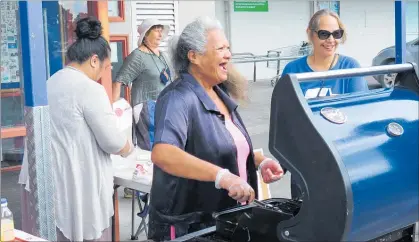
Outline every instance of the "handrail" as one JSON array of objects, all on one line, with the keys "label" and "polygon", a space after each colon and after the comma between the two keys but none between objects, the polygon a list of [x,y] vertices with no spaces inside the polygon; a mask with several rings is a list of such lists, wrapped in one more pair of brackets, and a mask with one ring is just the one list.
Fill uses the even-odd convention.
[{"label": "handrail", "polygon": [[[247,52],[243,52],[241,53],[233,53],[232,56],[232,60],[237,59],[241,59],[250,58],[254,59],[256,57],[253,53]],[[254,63],[253,66],[253,81],[256,82],[256,63]],[[242,57],[239,57],[240,56]]]},{"label": "handrail", "polygon": [[277,48],[269,50],[267,51],[270,52],[281,52],[283,50],[291,48],[302,48],[311,46],[312,44],[305,42],[307,41],[302,41],[300,44],[296,45],[290,45]]},{"label": "handrail", "polygon": [[366,76],[379,75],[393,73],[398,73],[406,71],[413,70],[414,66],[409,63],[401,64],[387,65],[359,68],[344,69],[327,71],[319,72],[313,72],[307,73],[293,74],[297,77],[298,81],[309,81],[319,79],[329,79],[351,77]]},{"label": "handrail", "polygon": [[250,59],[258,58],[267,57],[267,55],[255,55],[253,56],[232,56],[232,59],[248,59],[252,58]]},{"label": "handrail", "polygon": [[303,56],[296,56],[278,57],[268,57],[264,56],[264,58],[260,58],[248,60],[232,60],[232,62],[236,64],[243,63],[261,62],[270,61],[290,60],[294,60]]},{"label": "handrail", "polygon": [[[243,52],[239,53],[232,53],[232,58],[237,58],[234,56],[251,56],[251,57],[255,56],[253,53],[249,52]],[[241,57],[236,57],[239,58],[243,58]]]},{"label": "handrail", "polygon": [[[231,62],[235,64],[248,63],[253,63],[253,81],[256,82],[257,75],[257,67],[256,63],[258,62],[262,62],[277,61],[279,64],[279,61],[284,60],[292,60],[302,57],[300,56],[291,56],[283,57],[279,56],[273,57],[269,57],[266,55],[253,55],[255,56],[247,57],[240,57],[232,58]],[[238,53],[234,55],[241,55],[250,54],[252,53]],[[278,76],[279,74],[279,65],[278,63],[277,74]]]},{"label": "handrail", "polygon": [[[253,81],[256,82],[257,74],[257,67],[256,63],[261,62],[267,62],[267,65],[269,65],[269,61],[277,61],[277,71],[276,75],[278,76],[280,71],[280,61],[283,60],[294,60],[303,56],[280,56],[281,52],[282,51],[273,50],[269,50],[267,55],[256,55],[250,52],[232,53],[231,62],[235,64],[249,63],[253,63]],[[276,54],[273,56],[269,54],[274,53]]]},{"label": "handrail", "polygon": [[[267,57],[271,57],[272,56],[271,53],[274,53],[275,58],[276,57],[280,57],[282,52],[281,51],[273,50],[268,50],[267,53]],[[280,69],[281,65],[280,61],[276,61],[276,76],[279,76],[280,72]],[[267,68],[269,68],[269,62],[267,62],[266,65]]]}]

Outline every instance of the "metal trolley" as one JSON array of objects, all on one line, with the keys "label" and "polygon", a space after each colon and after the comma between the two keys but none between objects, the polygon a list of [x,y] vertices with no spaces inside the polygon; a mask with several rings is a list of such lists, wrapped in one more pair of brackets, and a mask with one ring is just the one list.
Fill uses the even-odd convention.
[{"label": "metal trolley", "polygon": [[[276,57],[280,58],[285,57],[283,58],[290,57],[300,57],[305,56],[311,54],[312,50],[312,45],[305,41],[302,41],[300,45],[295,45],[283,47],[276,49],[270,50],[267,52],[267,56],[270,57]],[[277,69],[276,76],[274,76],[271,80],[271,85],[274,86],[279,78],[281,77],[283,69],[289,62],[295,59],[296,58],[292,59],[279,59],[275,61],[269,61],[267,62],[267,66],[268,68]]]}]

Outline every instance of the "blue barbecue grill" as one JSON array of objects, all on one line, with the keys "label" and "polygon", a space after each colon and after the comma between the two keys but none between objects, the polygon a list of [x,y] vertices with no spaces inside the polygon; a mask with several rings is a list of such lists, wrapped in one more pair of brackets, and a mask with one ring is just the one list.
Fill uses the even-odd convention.
[{"label": "blue barbecue grill", "polygon": [[[412,64],[393,65],[312,73],[293,74],[282,76],[275,86],[272,96],[269,147],[272,154],[292,175],[301,193],[299,200],[275,198],[234,208],[214,214],[216,226],[180,237],[176,241],[413,241],[415,226],[419,219],[419,154],[419,125],[418,121],[419,105],[419,84],[416,65]],[[384,74],[387,73],[398,73],[394,88],[372,90],[365,92],[306,100],[300,88],[299,82],[325,79]]]}]

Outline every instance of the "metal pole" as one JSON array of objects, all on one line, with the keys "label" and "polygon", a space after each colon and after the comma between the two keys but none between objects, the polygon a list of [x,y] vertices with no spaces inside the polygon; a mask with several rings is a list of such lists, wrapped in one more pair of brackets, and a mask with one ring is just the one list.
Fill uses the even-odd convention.
[{"label": "metal pole", "polygon": [[226,25],[228,26],[226,26],[228,37],[228,39],[230,43],[230,51],[234,51],[233,39],[232,32],[232,11],[231,7],[232,5],[230,0],[224,0],[225,13]]},{"label": "metal pole", "polygon": [[253,81],[256,82],[256,78],[257,78],[256,74],[257,70],[256,71],[257,66],[256,68],[256,62],[252,63],[254,64],[253,69],[253,73],[254,71],[253,76]]},{"label": "metal pole", "polygon": [[248,58],[240,59],[233,59],[231,62],[236,64],[243,63],[262,62],[272,61],[287,60],[294,60],[301,57],[302,56],[277,57],[268,57],[264,56],[266,57],[260,57],[262,58],[257,57],[254,59],[246,59]]},{"label": "metal pole", "polygon": [[51,146],[50,133],[50,121],[46,85],[47,75],[45,43],[44,27],[42,7],[42,1],[19,1],[19,16],[21,39],[23,74],[25,111],[26,140],[27,150],[28,164],[30,189],[29,198],[30,217],[34,218],[36,225],[32,233],[50,241],[56,241],[56,231],[54,201],[54,185],[50,161]]},{"label": "metal pole", "polygon": [[238,59],[245,58],[253,58],[255,55],[253,53],[247,52],[243,52],[239,53],[232,53],[232,57],[230,58],[235,59],[240,58]]},{"label": "metal pole", "polygon": [[396,37],[395,35],[396,51],[396,64],[400,64],[405,63],[406,49],[406,25],[405,10],[406,2],[403,0],[399,0],[395,1],[395,31]]}]

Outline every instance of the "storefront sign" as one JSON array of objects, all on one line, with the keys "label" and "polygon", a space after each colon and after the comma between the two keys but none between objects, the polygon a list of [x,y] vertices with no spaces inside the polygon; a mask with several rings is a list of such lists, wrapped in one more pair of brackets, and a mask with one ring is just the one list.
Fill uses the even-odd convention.
[{"label": "storefront sign", "polygon": [[250,0],[246,1],[234,1],[234,11],[237,12],[267,12],[269,11],[268,4],[268,0]]}]

